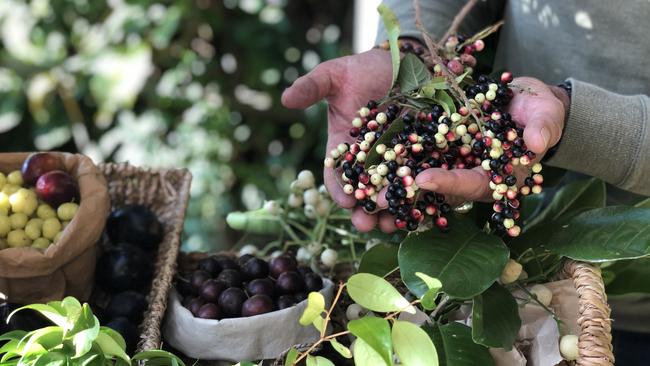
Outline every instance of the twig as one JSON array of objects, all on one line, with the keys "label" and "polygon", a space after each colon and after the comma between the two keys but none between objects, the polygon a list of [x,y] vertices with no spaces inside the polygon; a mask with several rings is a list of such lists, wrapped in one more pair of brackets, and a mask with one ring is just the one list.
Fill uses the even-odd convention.
[{"label": "twig", "polygon": [[457,97],[463,100],[465,106],[474,118],[479,126],[483,125],[482,120],[477,116],[472,107],[469,100],[462,89],[455,80],[455,76],[447,69],[442,58],[438,55],[437,51],[441,48],[439,45],[434,43],[432,39],[426,31],[421,20],[420,7],[419,0],[414,0],[415,20],[416,26],[422,34],[426,45],[429,51],[432,62],[439,65],[443,74],[449,83],[452,89],[455,93]]},{"label": "twig", "polygon": [[451,301],[451,299],[449,296],[445,296],[437,306],[430,316],[430,318],[434,319],[447,304],[447,303]]},{"label": "twig", "polygon": [[479,0],[469,0],[455,17],[452,23],[446,33],[442,37],[439,42],[439,44],[443,44],[452,34],[458,33],[458,29],[462,23],[462,22]]}]

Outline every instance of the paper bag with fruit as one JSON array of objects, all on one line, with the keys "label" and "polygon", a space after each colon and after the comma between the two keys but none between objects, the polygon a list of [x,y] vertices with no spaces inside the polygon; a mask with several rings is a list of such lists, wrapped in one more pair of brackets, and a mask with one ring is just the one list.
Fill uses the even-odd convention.
[{"label": "paper bag with fruit", "polygon": [[91,293],[96,259],[96,244],[102,233],[110,205],[106,182],[102,174],[89,158],[82,155],[63,153],[9,153],[0,155],[0,226],[0,293],[11,302],[30,303],[60,299],[67,295],[86,300]]}]

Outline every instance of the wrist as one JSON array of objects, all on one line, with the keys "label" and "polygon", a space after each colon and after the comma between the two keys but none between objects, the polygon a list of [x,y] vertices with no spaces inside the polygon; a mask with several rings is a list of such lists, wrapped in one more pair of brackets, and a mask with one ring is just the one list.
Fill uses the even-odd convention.
[{"label": "wrist", "polygon": [[566,89],[562,87],[558,86],[550,86],[550,89],[554,96],[561,101],[564,107],[564,111],[565,121],[568,116],[571,102],[570,97],[569,91]]}]

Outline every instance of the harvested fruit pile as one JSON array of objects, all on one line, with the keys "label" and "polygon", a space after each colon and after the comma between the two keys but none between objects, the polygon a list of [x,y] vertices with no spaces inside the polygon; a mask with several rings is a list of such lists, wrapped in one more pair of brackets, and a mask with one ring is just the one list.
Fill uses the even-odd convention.
[{"label": "harvested fruit pile", "polygon": [[186,273],[178,278],[177,289],[184,298],[182,303],[196,317],[208,319],[217,319],[247,317],[284,309],[292,306],[306,299],[309,292],[322,290],[323,286],[323,279],[308,267],[299,267],[293,254],[286,253],[273,258],[268,262],[247,253],[236,259],[222,255],[205,258],[198,263],[198,268],[192,272]]},{"label": "harvested fruit pile", "polygon": [[453,36],[431,57],[423,48],[403,41],[399,50],[407,54],[401,62],[395,86],[384,99],[367,103],[352,120],[349,133],[356,141],[352,143],[342,143],[330,152],[324,163],[325,167],[339,169],[342,188],[346,194],[354,196],[358,205],[371,215],[378,212],[377,201],[383,189],[388,204],[387,212],[393,216],[396,228],[412,231],[428,221],[444,231],[448,225],[446,216],[452,209],[444,195],[434,192],[421,192],[415,183],[415,176],[428,169],[483,169],[488,177],[494,203],[490,226],[496,233],[517,237],[522,229],[515,223],[519,216],[519,197],[542,191],[541,165],[533,162],[535,154],[527,149],[523,136],[523,129],[506,110],[514,94],[510,84],[513,80],[512,73],[504,72],[497,79],[483,74],[474,80],[472,76],[476,60],[473,54],[484,49],[484,42],[480,39],[490,32],[469,39]]},{"label": "harvested fruit pile", "polygon": [[67,173],[60,159],[54,155],[46,153],[36,153],[29,156],[25,161],[20,171],[13,171],[6,174],[0,173],[0,249],[30,247],[43,250],[59,240],[62,232],[74,217],[78,209],[79,193],[76,181],[71,175]]},{"label": "harvested fruit pile", "polygon": [[112,244],[102,255],[97,263],[96,274],[97,288],[94,295],[94,309],[102,323],[120,333],[126,341],[128,351],[133,352],[137,346],[138,336],[138,326],[142,321],[145,312],[148,306],[146,295],[150,287],[154,271],[153,260],[156,256],[157,248],[163,237],[163,229],[162,225],[154,213],[145,207],[138,205],[128,205],[112,212],[107,220],[106,227],[106,233]]}]

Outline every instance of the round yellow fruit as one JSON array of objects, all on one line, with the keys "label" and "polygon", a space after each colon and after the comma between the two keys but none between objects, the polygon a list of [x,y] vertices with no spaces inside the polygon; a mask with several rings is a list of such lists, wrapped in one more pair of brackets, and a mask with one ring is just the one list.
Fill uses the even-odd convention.
[{"label": "round yellow fruit", "polygon": [[62,226],[58,219],[54,218],[49,218],[44,220],[42,228],[42,236],[48,239],[53,240],[61,230]]},{"label": "round yellow fruit", "polygon": [[10,216],[9,217],[11,224],[12,229],[23,229],[25,226],[28,220],[28,216],[26,214],[22,213],[15,213]]},{"label": "round yellow fruit", "polygon": [[34,248],[41,249],[45,249],[49,247],[51,243],[48,239],[44,238],[40,237],[42,238],[38,238],[33,241],[31,246]]},{"label": "round yellow fruit", "polygon": [[51,218],[55,218],[57,217],[57,213],[56,212],[52,207],[47,204],[43,203],[38,206],[37,211],[37,216],[43,220]]},{"label": "round yellow fruit", "polygon": [[7,180],[6,175],[4,173],[0,172],[0,188],[1,188],[6,184]]},{"label": "round yellow fruit", "polygon": [[0,192],[0,209],[4,209],[7,213],[11,206],[9,199],[9,195],[3,192]]},{"label": "round yellow fruit", "polygon": [[54,243],[55,243],[59,241],[61,237],[63,232],[61,231],[57,233],[52,241]]},{"label": "round yellow fruit", "polygon": [[27,236],[24,230],[19,229],[9,232],[7,238],[7,243],[9,247],[16,248],[28,247],[32,244],[32,240]]},{"label": "round yellow fruit", "polygon": [[7,180],[10,184],[18,186],[22,186],[23,182],[23,178],[21,172],[19,171],[11,171],[7,176]]},{"label": "round yellow fruit", "polygon": [[60,205],[57,210],[57,214],[59,219],[63,221],[70,221],[75,215],[79,207],[78,204],[70,202],[71,203],[65,203]]},{"label": "round yellow fruit", "polygon": [[2,191],[4,193],[8,195],[9,196],[14,193],[18,191],[21,187],[16,185],[11,184],[7,184],[3,186]]},{"label": "round yellow fruit", "polygon": [[6,237],[6,235],[12,230],[10,218],[7,216],[0,216],[0,237]]},{"label": "round yellow fruit", "polygon": [[24,213],[30,215],[26,211],[27,206],[27,202],[31,197],[28,190],[24,188],[21,188],[9,196],[9,201],[11,205],[11,210],[15,213]]},{"label": "round yellow fruit", "polygon": [[70,221],[63,221],[61,222],[62,226],[62,231],[65,230],[68,225],[69,225]]},{"label": "round yellow fruit", "polygon": [[25,227],[25,232],[30,239],[35,240],[41,237],[42,228],[43,224],[43,220],[39,218],[33,218],[28,221]]}]

